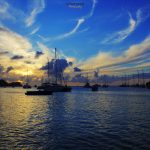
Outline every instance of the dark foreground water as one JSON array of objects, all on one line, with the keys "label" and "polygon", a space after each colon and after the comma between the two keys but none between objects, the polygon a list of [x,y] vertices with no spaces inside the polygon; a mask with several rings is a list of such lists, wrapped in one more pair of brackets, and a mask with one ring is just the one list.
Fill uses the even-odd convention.
[{"label": "dark foreground water", "polygon": [[94,92],[77,89],[75,89],[70,93],[54,93],[53,96],[24,96],[24,89],[10,89],[6,88],[4,89],[0,89],[0,149],[3,150],[8,149],[13,150],[17,149],[29,150],[27,149],[36,150],[67,150],[65,149],[74,150],[92,150],[96,149],[98,150],[102,149],[119,150],[126,149],[139,150],[150,149],[150,90],[142,89],[112,88],[102,89],[98,92]]}]

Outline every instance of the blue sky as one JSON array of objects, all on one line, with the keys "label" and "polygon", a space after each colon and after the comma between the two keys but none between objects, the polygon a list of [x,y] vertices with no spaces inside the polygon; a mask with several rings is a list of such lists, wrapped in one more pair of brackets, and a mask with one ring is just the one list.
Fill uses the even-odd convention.
[{"label": "blue sky", "polygon": [[[60,0],[0,0],[0,21],[1,31],[3,34],[0,39],[2,43],[0,46],[0,52],[9,51],[5,56],[3,54],[3,59],[7,60],[15,55],[24,55],[24,59],[22,63],[26,61],[27,57],[31,59],[34,52],[41,51],[45,54],[37,62],[37,58],[34,63],[36,63],[38,67],[46,62],[44,57],[52,57],[53,51],[55,47],[59,50],[62,56],[71,61],[74,61],[74,67],[76,66],[86,70],[99,68],[108,71],[123,69],[140,68],[149,68],[150,64],[149,59],[149,54],[150,47],[149,43],[150,39],[149,35],[150,31],[149,27],[150,25],[150,2],[147,0],[133,0],[131,1],[123,0]],[[5,40],[7,39],[11,40],[7,43],[14,45],[20,43],[19,47],[15,47],[11,52],[11,48],[6,45]],[[3,61],[0,63],[3,67],[6,62]],[[14,68],[18,69],[20,68],[14,64]],[[77,8],[78,5],[81,8]],[[11,39],[7,38],[11,36]],[[13,44],[15,38],[15,43]],[[5,39],[4,37],[7,34]]]}]

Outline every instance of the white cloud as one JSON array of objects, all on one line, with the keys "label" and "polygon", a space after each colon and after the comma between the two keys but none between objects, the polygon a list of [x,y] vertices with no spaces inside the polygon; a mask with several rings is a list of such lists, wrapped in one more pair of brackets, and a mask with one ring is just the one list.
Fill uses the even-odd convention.
[{"label": "white cloud", "polygon": [[[52,59],[54,59],[55,55],[55,49],[53,48],[48,48],[47,46],[40,42],[37,42],[37,44],[40,50],[45,54],[42,56],[51,60]],[[73,57],[69,57],[69,56],[64,54],[62,50],[58,49],[60,50],[57,50],[57,54],[59,58],[63,58],[67,60],[68,61],[74,62],[77,60]]]},{"label": "white cloud", "polygon": [[143,9],[138,9],[136,13],[136,19],[133,19],[132,15],[130,14],[132,13],[128,13],[129,17],[129,26],[126,28],[111,34],[107,37],[100,43],[105,44],[119,43],[126,39],[132,32],[133,34],[133,30],[134,32],[135,30],[140,24],[141,23],[146,20],[149,16],[145,16],[143,15],[144,11]]},{"label": "white cloud", "polygon": [[[86,16],[82,17],[77,20],[77,24],[74,29],[71,29],[73,30],[69,32],[62,35],[58,36],[59,37],[55,39],[62,39],[72,35],[76,33],[79,27],[88,19],[93,16],[97,1],[98,0],[92,0],[92,7],[90,13]],[[87,31],[86,29],[85,31]]]},{"label": "white cloud", "polygon": [[[92,7],[89,14],[85,16],[81,17],[75,21],[77,21],[77,22],[76,26],[69,32],[63,34],[55,37],[53,38],[46,38],[40,35],[39,36],[42,40],[46,42],[50,40],[60,40],[68,37],[76,33],[82,24],[88,19],[93,16],[97,1],[98,0],[92,0]],[[78,32],[81,33],[82,33],[88,30],[87,28],[81,31]]]},{"label": "white cloud", "polygon": [[31,31],[30,35],[32,35],[38,32],[40,28],[41,27],[37,27],[35,28]]},{"label": "white cloud", "polygon": [[26,54],[26,51],[28,51],[32,49],[32,46],[28,40],[29,39],[27,39],[24,37],[12,31],[5,27],[1,26],[0,27],[0,49],[5,51],[9,51],[9,53],[14,54],[21,55]]},{"label": "white cloud", "polygon": [[10,10],[10,6],[6,1],[2,0],[0,2],[0,19],[9,19],[13,20],[16,18],[11,14]]},{"label": "white cloud", "polygon": [[93,16],[94,12],[96,6],[97,0],[92,0],[92,8],[90,14],[89,13],[88,18]]},{"label": "white cloud", "polygon": [[[52,49],[48,48],[44,45],[41,43],[37,43],[36,51],[37,49],[43,52],[43,56],[42,54],[38,59],[35,59],[35,53],[36,55],[35,46],[33,49],[33,47],[29,40],[25,37],[18,34],[3,26],[0,26],[0,52],[2,52],[2,55],[0,55],[1,65],[5,67],[6,68],[10,66],[10,65],[13,66],[14,70],[10,73],[12,73],[17,76],[20,75],[25,75],[26,73],[27,67],[31,74],[35,74],[36,76],[40,76],[44,75],[42,74],[43,72],[38,69],[42,67],[42,66],[46,64],[48,57],[49,59],[53,58],[53,53]],[[11,58],[16,55],[19,56],[23,56],[22,59],[16,60],[12,60]],[[28,62],[30,63],[25,63]]]},{"label": "white cloud", "polygon": [[138,65],[139,60],[145,60],[149,59],[148,54],[150,54],[150,36],[148,36],[144,41],[139,44],[133,45],[129,47],[130,48],[126,50],[119,56],[115,56],[114,57],[113,52],[103,52],[99,53],[96,55],[81,62],[76,66],[86,71],[87,70],[93,70],[97,69],[112,70],[117,66],[121,66],[120,68],[129,64],[133,67],[132,64],[133,64],[133,62],[135,67],[137,63]]},{"label": "white cloud", "polygon": [[37,15],[43,11],[45,7],[45,0],[34,0],[33,3],[33,8],[29,16],[26,18],[25,22],[27,27],[29,27],[34,23],[37,16]]},{"label": "white cloud", "polygon": [[54,38],[54,40],[57,40],[65,38],[74,34],[75,32],[76,34],[76,32],[80,26],[85,20],[82,18],[80,19],[79,19],[76,26],[69,32]]}]

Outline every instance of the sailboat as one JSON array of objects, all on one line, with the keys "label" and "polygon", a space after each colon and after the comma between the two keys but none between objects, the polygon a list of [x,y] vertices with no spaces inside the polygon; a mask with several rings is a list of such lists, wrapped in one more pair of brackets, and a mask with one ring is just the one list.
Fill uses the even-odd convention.
[{"label": "sailboat", "polygon": [[87,74],[87,81],[83,87],[86,88],[91,88],[91,86],[89,82],[88,73]]},{"label": "sailboat", "polygon": [[23,86],[24,89],[30,89],[32,87],[27,83],[29,82],[28,77],[28,69],[27,72],[26,82]]},{"label": "sailboat", "polygon": [[[73,89],[71,87],[67,86],[67,85],[64,80],[62,71],[60,76],[60,73],[59,75],[57,71],[58,67],[59,63],[58,65],[59,62],[57,62],[57,51],[55,47],[55,59],[53,59],[54,64],[53,66],[53,70],[55,70],[55,74],[54,76],[55,80],[54,82],[50,82],[49,75],[50,74],[49,71],[49,60],[48,63],[48,73],[47,71],[48,77],[48,81],[43,83],[39,86],[38,85],[37,89],[41,89],[48,90],[55,92],[69,92]],[[58,79],[60,82],[61,83],[58,83]],[[64,85],[63,83],[64,81]]]},{"label": "sailboat", "polygon": [[96,71],[94,72],[94,76],[96,79],[96,84],[92,85],[91,87],[92,91],[98,91],[99,86],[98,83],[98,71]]}]

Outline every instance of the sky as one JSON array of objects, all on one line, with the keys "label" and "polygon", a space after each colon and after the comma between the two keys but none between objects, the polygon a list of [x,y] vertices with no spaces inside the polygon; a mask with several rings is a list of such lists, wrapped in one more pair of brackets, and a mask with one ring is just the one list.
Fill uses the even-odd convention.
[{"label": "sky", "polygon": [[150,20],[150,0],[134,0],[130,1],[126,0],[0,0],[0,75],[2,76],[16,78],[21,80],[21,76],[25,76],[28,69],[28,74],[33,76],[36,80],[39,77],[43,76],[43,70],[41,68],[46,65],[47,61],[54,58],[54,49],[57,48],[60,58],[66,59],[68,63],[72,62],[73,65],[69,65],[65,70],[65,73],[74,74],[74,67],[78,68],[84,72],[98,70],[103,73],[110,74],[126,72],[133,72],[139,69],[146,71],[150,71]]}]

